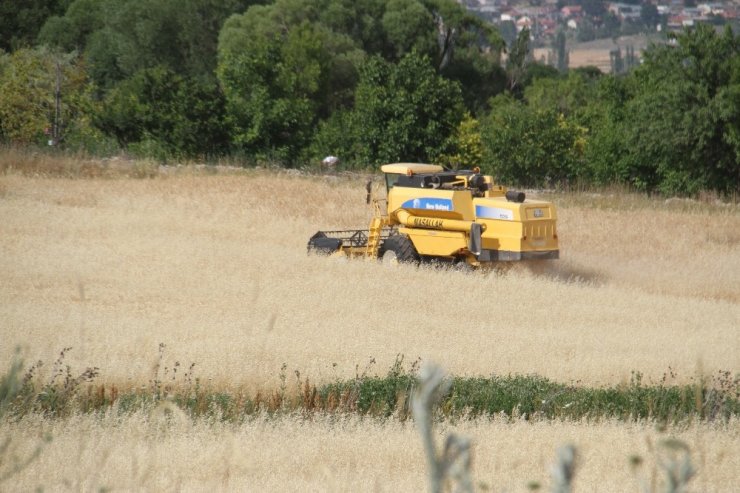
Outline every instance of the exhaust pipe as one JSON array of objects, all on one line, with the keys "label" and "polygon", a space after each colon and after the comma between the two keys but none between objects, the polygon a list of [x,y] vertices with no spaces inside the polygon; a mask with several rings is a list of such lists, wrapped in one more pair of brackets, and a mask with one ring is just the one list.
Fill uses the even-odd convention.
[{"label": "exhaust pipe", "polygon": [[526,197],[524,192],[512,191],[507,191],[505,195],[506,199],[511,202],[522,203],[525,201],[525,197]]}]

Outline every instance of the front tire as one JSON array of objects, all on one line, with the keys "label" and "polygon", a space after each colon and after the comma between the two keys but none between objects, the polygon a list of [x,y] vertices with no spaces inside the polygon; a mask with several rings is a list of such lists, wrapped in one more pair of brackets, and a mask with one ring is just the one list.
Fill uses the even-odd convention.
[{"label": "front tire", "polygon": [[418,263],[420,258],[413,244],[406,234],[397,234],[386,239],[383,246],[380,257],[383,263],[392,265],[399,263]]}]

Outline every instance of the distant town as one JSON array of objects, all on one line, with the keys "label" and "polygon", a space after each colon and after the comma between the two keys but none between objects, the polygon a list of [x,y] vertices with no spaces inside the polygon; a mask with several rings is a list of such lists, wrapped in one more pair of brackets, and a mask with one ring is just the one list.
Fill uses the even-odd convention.
[{"label": "distant town", "polygon": [[564,31],[568,39],[577,42],[584,42],[600,39],[647,33],[677,31],[703,22],[719,26],[729,23],[736,30],[740,25],[740,0],[705,3],[697,3],[693,0],[646,2],[607,2],[596,0],[585,0],[568,4],[565,0],[461,0],[462,4],[483,18],[498,26],[508,44],[525,28],[529,29],[535,46],[543,46],[549,43],[559,31]]}]

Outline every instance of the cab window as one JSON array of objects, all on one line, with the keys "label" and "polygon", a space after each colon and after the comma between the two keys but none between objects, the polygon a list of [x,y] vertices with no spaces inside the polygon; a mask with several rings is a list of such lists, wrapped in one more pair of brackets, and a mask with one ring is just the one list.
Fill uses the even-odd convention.
[{"label": "cab window", "polygon": [[399,174],[386,173],[385,176],[386,184],[386,188],[388,192],[397,182],[400,176]]}]

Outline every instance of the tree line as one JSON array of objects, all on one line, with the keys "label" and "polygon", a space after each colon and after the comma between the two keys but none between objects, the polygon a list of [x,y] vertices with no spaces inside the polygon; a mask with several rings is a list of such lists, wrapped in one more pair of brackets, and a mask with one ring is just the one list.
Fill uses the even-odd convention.
[{"label": "tree line", "polygon": [[94,154],[127,153],[164,160],[234,157],[251,163],[269,162],[291,167],[315,163],[327,155],[339,156],[345,169],[367,169],[391,161],[437,162],[452,167],[478,166],[507,183],[530,186],[626,184],[639,190],[689,194],[708,189],[731,194],[740,190],[740,38],[728,28],[721,32],[705,24],[672,36],[667,43],[652,45],[642,54],[642,64],[622,74],[607,75],[594,68],[554,68],[532,61],[527,29],[507,44],[497,29],[451,0],[34,0],[20,8],[11,0],[0,0],[3,22],[0,39],[0,141],[14,145],[45,145]]}]

